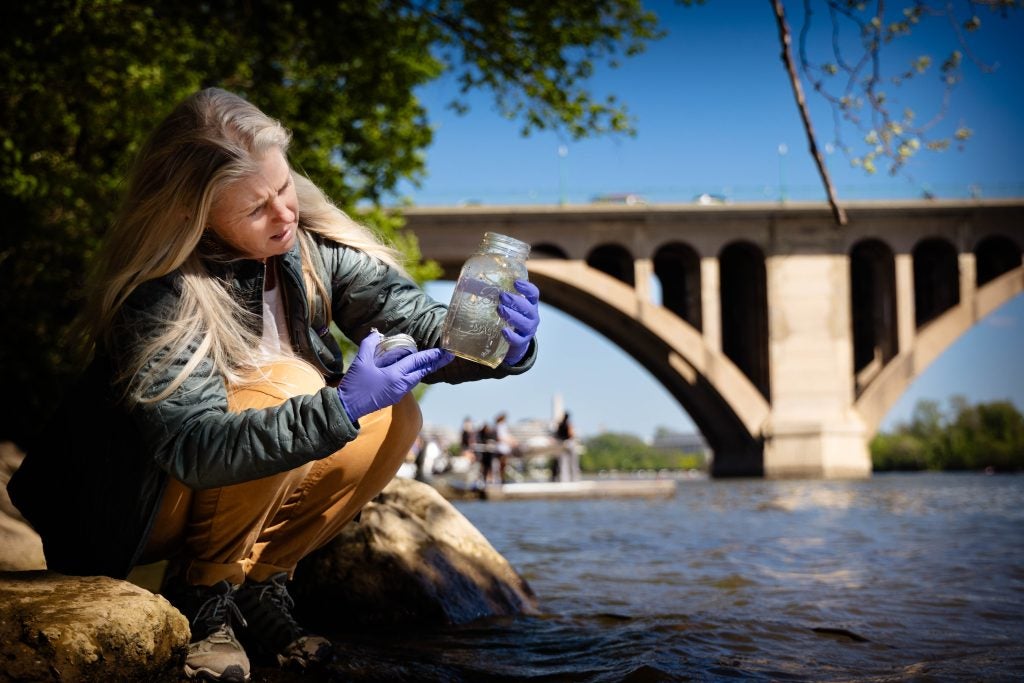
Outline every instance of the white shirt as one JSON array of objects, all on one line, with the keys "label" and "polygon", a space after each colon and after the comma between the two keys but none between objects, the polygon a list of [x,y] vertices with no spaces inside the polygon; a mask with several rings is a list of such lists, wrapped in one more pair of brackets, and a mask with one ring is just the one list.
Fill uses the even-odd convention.
[{"label": "white shirt", "polygon": [[263,355],[272,356],[288,355],[291,350],[290,336],[288,332],[285,310],[279,289],[276,284],[273,288],[263,292],[263,328],[260,351]]}]

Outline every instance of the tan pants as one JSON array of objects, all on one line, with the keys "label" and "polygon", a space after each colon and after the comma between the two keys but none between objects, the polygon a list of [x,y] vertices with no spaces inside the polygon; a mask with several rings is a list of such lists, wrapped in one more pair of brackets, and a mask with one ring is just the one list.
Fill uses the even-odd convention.
[{"label": "tan pants", "polygon": [[[394,476],[423,425],[419,408],[411,395],[406,395],[398,404],[360,418],[360,435],[341,450],[323,459],[280,474],[222,488],[193,491],[176,479],[170,479],[146,549],[144,562],[174,558],[180,560],[186,583],[209,586],[225,579],[238,585],[246,580],[263,581],[283,570],[291,575],[300,559],[330,541]],[[321,376],[308,364],[298,361],[276,364],[267,369],[269,382],[228,391],[228,408],[233,411],[274,406],[295,395],[315,393],[325,385]]]}]

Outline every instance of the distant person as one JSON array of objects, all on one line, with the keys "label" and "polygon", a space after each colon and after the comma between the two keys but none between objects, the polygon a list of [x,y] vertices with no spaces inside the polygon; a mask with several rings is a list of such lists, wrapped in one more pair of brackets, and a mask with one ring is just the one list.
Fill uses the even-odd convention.
[{"label": "distant person", "polygon": [[505,483],[505,469],[509,458],[518,454],[518,442],[511,433],[506,414],[501,412],[495,419],[495,434],[497,443],[499,482]]},{"label": "distant person", "polygon": [[435,439],[431,438],[423,444],[418,453],[416,459],[416,473],[415,477],[418,481],[429,483],[437,472],[438,463],[441,455],[441,451],[440,447]]},{"label": "distant person", "polygon": [[555,437],[560,443],[559,453],[553,477],[562,482],[578,481],[580,479],[579,456],[575,435],[575,431],[570,420],[570,413],[566,411],[556,429]]},{"label": "distant person", "polygon": [[476,459],[475,447],[477,439],[477,434],[475,426],[471,418],[467,416],[462,423],[460,444],[461,446],[461,454],[471,462]]},{"label": "distant person", "polygon": [[497,438],[495,428],[485,421],[482,424],[477,436],[477,449],[480,455],[481,478],[484,485],[492,483],[494,478],[493,473],[494,465],[497,452]]},{"label": "distant person", "polygon": [[403,463],[399,470],[398,476],[408,476],[408,466],[411,465],[413,469],[413,474],[414,478],[418,474],[419,464],[422,457],[422,453],[424,444],[422,437],[418,435],[410,447]]}]

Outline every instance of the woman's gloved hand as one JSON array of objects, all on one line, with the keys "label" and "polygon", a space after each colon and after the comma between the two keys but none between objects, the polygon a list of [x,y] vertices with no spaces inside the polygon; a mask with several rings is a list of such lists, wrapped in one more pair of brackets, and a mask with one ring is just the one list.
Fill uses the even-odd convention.
[{"label": "woman's gloved hand", "polygon": [[503,361],[504,365],[515,365],[524,357],[539,325],[539,289],[533,284],[524,280],[515,280],[514,287],[521,295],[504,292],[500,293],[499,314],[510,326],[503,329],[503,334],[509,343],[509,348]]},{"label": "woman's gloved hand", "polygon": [[452,354],[441,349],[430,349],[410,353],[390,364],[378,366],[374,356],[375,349],[382,336],[378,331],[372,331],[362,342],[355,358],[338,386],[338,393],[343,405],[351,420],[356,421],[367,414],[396,403],[426,376],[444,366],[453,359]]}]

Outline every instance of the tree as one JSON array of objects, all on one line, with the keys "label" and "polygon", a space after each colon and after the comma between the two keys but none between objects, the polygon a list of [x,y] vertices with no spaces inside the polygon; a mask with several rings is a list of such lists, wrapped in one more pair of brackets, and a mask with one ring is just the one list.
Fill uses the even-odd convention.
[{"label": "tree", "polygon": [[614,433],[609,432],[588,438],[584,442],[585,448],[580,459],[581,468],[585,471],[617,470],[626,471],[671,469],[676,470],[702,469],[705,465],[703,454],[687,453],[677,450],[665,450],[657,449],[645,443],[638,437],[632,434]]},{"label": "tree", "polygon": [[963,404],[949,427],[950,433],[951,450],[960,455],[956,463],[967,469],[982,469],[988,467],[1000,470],[1010,470],[1024,461],[1024,417],[1008,400],[971,406]]},{"label": "tree", "polygon": [[929,464],[928,453],[923,443],[918,439],[906,433],[887,434],[881,433],[875,436],[870,443],[870,450],[872,457],[873,469],[877,471],[897,471],[901,470],[918,471],[928,469]]},{"label": "tree", "polygon": [[[0,375],[6,381],[0,438],[24,439],[53,406],[67,380],[80,370],[79,340],[65,338],[68,326],[78,307],[83,275],[115,209],[122,179],[146,132],[181,98],[202,86],[217,85],[242,94],[294,130],[293,164],[314,179],[342,208],[372,207],[365,217],[415,261],[419,258],[414,237],[400,231],[401,220],[379,208],[403,178],[416,182],[424,170],[422,151],[432,139],[428,116],[414,94],[416,88],[447,71],[457,74],[464,94],[479,88],[492,90],[499,110],[522,121],[524,132],[558,126],[576,137],[608,131],[631,131],[628,112],[612,98],[598,102],[584,87],[596,63],[634,54],[657,36],[655,18],[635,0],[422,0],[338,0],[331,2],[272,0],[225,0],[215,3],[182,3],[169,0],[56,0],[45,3],[5,3],[0,13],[0,68],[4,74],[0,105],[0,203],[7,223],[0,241],[0,311],[6,330],[0,345]],[[413,270],[423,278],[437,273],[428,267]]]},{"label": "tree", "polygon": [[936,401],[922,400],[916,404],[909,423],[898,425],[892,434],[879,433],[870,444],[874,470],[974,470],[990,468],[1002,471],[1024,470],[1024,417],[1010,401],[999,401],[972,405],[964,397],[955,396],[950,399],[948,411],[944,412]]}]

